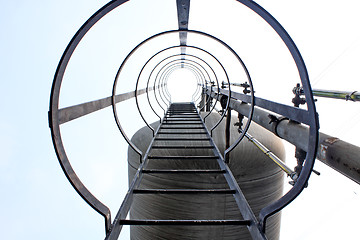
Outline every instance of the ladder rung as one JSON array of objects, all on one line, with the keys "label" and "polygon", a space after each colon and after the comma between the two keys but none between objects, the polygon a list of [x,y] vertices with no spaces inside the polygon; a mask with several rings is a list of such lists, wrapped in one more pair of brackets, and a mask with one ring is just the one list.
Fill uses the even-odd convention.
[{"label": "ladder rung", "polygon": [[173,117],[178,116],[182,117],[191,116],[195,116],[197,117],[200,116],[196,113],[177,113],[179,114],[175,113],[169,113],[164,116],[169,117]]},{"label": "ladder rung", "polygon": [[142,170],[143,173],[150,174],[221,174],[226,173],[226,170],[221,170],[211,169],[205,170],[195,169],[177,170],[171,170],[153,169],[150,169],[146,170]]},{"label": "ladder rung", "polygon": [[[168,117],[165,118],[199,118],[199,115],[195,114],[193,114],[188,117],[181,116],[177,117],[173,115],[172,115]],[[188,115],[187,113],[186,115]]]},{"label": "ladder rung", "polygon": [[183,114],[191,114],[196,115],[194,114],[199,115],[196,113],[198,112],[194,110],[190,110],[188,111],[168,111],[167,115]]},{"label": "ladder rung", "polygon": [[153,140],[158,141],[210,141],[210,139],[208,138],[164,138],[158,137]]},{"label": "ladder rung", "polygon": [[135,194],[235,194],[236,192],[236,190],[228,189],[134,189],[133,192]]},{"label": "ladder rung", "polygon": [[148,159],[169,159],[176,160],[180,159],[191,160],[196,160],[202,159],[200,160],[213,159],[217,159],[220,157],[214,156],[149,156]]},{"label": "ladder rung", "polygon": [[192,129],[190,130],[197,129],[204,129],[206,128],[202,126],[200,127],[162,127],[159,129],[176,129],[174,130],[181,129],[190,129],[188,130]]},{"label": "ladder rung", "polygon": [[171,119],[165,118],[164,120],[165,122],[169,121],[173,122],[188,121],[201,121],[200,118],[185,118]]},{"label": "ladder rung", "polygon": [[212,149],[215,147],[213,146],[164,146],[158,145],[156,146],[152,146],[152,149]]},{"label": "ladder rung", "polygon": [[208,134],[205,132],[163,132],[159,131],[158,134],[177,134],[181,135],[188,134],[195,134],[193,135],[198,134]]},{"label": "ladder rung", "polygon": [[202,124],[202,122],[163,122],[162,126],[163,125],[195,125]]},{"label": "ladder rung", "polygon": [[199,114],[195,111],[191,111],[187,112],[169,112],[164,116],[169,116],[173,117],[177,115],[184,116],[199,116]]},{"label": "ladder rung", "polygon": [[121,225],[250,225],[252,221],[248,220],[137,220],[133,219],[135,220],[120,220],[119,223]]}]

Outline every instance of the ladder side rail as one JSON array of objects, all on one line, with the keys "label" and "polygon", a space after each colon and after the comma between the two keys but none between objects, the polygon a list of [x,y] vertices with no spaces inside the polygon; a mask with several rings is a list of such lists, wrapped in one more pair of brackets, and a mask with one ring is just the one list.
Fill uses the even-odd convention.
[{"label": "ladder side rail", "polygon": [[218,157],[217,161],[221,169],[227,172],[223,174],[230,188],[236,190],[236,193],[233,195],[238,206],[241,214],[243,218],[251,221],[251,224],[247,226],[251,235],[255,239],[267,239],[263,231],[261,230],[260,225],[257,219],[249,205],[247,201],[236,180],[227,164],[225,162],[218,148],[214,142],[203,120],[202,119],[208,137],[210,138],[210,143],[213,147],[214,154]]},{"label": "ladder side rail", "polygon": [[[162,121],[156,130],[155,135],[152,139],[146,152],[144,155],[140,165],[135,175],[134,176],[133,180],[129,187],[129,189],[118,212],[115,217],[112,225],[110,230],[107,235],[105,239],[108,240],[117,240],[122,228],[121,220],[124,220],[127,216],[131,206],[133,199],[134,193],[134,189],[138,187],[140,183],[143,176],[142,172],[144,168],[146,168],[147,165],[149,161],[149,153],[150,153],[156,137],[164,121]],[[166,113],[163,118],[164,119],[166,115]]]}]

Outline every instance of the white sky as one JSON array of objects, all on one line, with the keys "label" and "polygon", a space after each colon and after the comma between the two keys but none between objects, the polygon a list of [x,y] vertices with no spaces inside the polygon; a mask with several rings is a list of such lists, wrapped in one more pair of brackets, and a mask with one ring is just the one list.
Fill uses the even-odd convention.
[{"label": "white sky", "polygon": [[[102,239],[104,235],[104,219],[90,208],[77,194],[66,180],[54,153],[47,121],[47,114],[51,84],[61,54],[76,31],[92,14],[107,2],[106,0],[21,1],[10,1],[0,0],[1,17],[0,72],[1,108],[0,129],[0,188],[1,194],[0,239]],[[293,1],[279,0],[267,1],[257,1],[282,24],[296,43],[305,61],[314,88],[355,91],[360,89],[359,73],[360,35],[358,30],[360,2],[355,1],[311,0]],[[74,54],[64,80],[60,105],[64,107],[109,96],[116,71],[125,55],[138,43],[147,37],[161,31],[177,28],[175,1],[163,0],[132,0],[108,16],[91,30]],[[291,89],[298,80],[294,66],[287,52],[273,33],[254,15],[233,0],[210,1],[192,0],[189,28],[205,31],[223,39],[239,53],[249,68],[257,95],[290,104],[291,99]],[[90,190],[111,208],[114,217],[127,188],[126,146],[117,130],[110,108],[66,124],[61,128],[67,153],[76,172]],[[321,171],[321,176],[312,176],[308,188],[289,206],[284,210],[281,231],[282,239],[358,239],[358,217],[360,213],[360,187],[317,161],[315,169]],[[317,104],[322,132],[339,137],[358,146],[360,104],[336,100],[319,99]],[[123,117],[124,126],[130,136],[143,124],[137,115],[130,116],[130,120]],[[189,36],[189,42],[201,41],[214,48],[214,52],[222,50],[207,40]],[[128,72],[124,72],[123,79],[132,79],[131,73],[139,67],[129,62]],[[132,82],[123,82],[122,92],[134,90]],[[121,109],[125,113],[131,112],[134,105],[131,101]],[[235,64],[229,74],[236,83],[237,69]],[[143,50],[135,60],[147,55],[147,50]],[[288,161],[292,164],[293,152],[289,150]],[[155,120],[155,115],[149,118]]]}]

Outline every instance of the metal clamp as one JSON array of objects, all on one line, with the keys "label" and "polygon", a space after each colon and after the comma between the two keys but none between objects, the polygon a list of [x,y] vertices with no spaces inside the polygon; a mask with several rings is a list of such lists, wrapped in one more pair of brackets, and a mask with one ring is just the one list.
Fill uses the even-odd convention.
[{"label": "metal clamp", "polygon": [[275,116],[270,114],[267,116],[271,119],[270,120],[269,124],[275,123],[274,127],[273,125],[274,132],[277,137],[282,138],[278,133],[278,130],[277,130],[279,123],[285,120],[289,120],[290,119],[286,117],[282,117],[278,118]]}]

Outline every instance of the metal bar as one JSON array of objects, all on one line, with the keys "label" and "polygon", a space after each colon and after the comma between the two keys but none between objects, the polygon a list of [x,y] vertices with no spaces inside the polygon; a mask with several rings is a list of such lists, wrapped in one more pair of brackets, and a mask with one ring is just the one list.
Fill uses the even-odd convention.
[{"label": "metal bar", "polygon": [[218,157],[216,156],[150,156],[147,158],[152,159],[163,159],[180,160],[201,160],[214,159],[218,159]]},{"label": "metal bar", "polygon": [[[184,48],[181,46],[173,46],[171,47],[170,47],[163,49],[155,54],[147,60],[143,67],[144,68],[154,57],[163,52],[169,50],[173,48],[177,48],[179,47]],[[196,56],[192,55],[186,54],[186,56],[191,56],[200,60],[206,64],[212,71],[213,72],[217,82],[217,86],[218,84],[219,86],[217,77],[215,73],[215,72],[207,62],[200,58]],[[161,63],[165,60],[171,57],[178,56],[183,56],[178,54],[177,55],[173,55],[164,59],[157,64],[153,69],[150,74],[148,78],[147,86],[149,85],[149,81],[151,77],[152,74],[157,67]],[[215,57],[208,52],[203,49],[197,47],[191,46],[186,46],[186,48],[193,48],[204,52],[210,55],[214,58],[219,62]],[[160,118],[158,114],[156,112],[156,115]],[[151,103],[149,101],[149,103],[151,107]],[[186,60],[182,58],[181,60]],[[210,82],[210,78],[209,76],[209,80]],[[154,112],[155,112],[153,108],[152,108]],[[167,90],[166,87],[165,90]]]},{"label": "metal bar", "polygon": [[[303,169],[295,185],[283,197],[264,208],[260,210],[259,219],[262,232],[265,232],[266,222],[269,217],[284,208],[298,196],[306,186],[311,173],[316,155],[316,147],[318,144],[318,137],[319,123],[310,83],[308,73],[303,59],[297,47],[291,37],[276,19],[262,7],[255,2],[250,0],[236,0],[256,13],[265,21],[269,24],[282,40],[290,52],[295,63],[304,89],[305,97],[307,101],[308,116],[309,134],[308,136],[309,142],[307,154]],[[252,235],[254,233],[250,231]]]},{"label": "metal bar", "polygon": [[[225,131],[225,149],[228,149],[230,146],[230,132],[231,116],[231,108],[229,108],[226,116]],[[229,163],[229,154],[227,154],[223,157],[225,157],[225,162],[228,163]]]},{"label": "metal bar", "polygon": [[[65,108],[59,109],[59,124],[62,124],[67,122],[78,118],[107,107],[111,106],[112,102],[111,101],[112,96],[105,98],[80,104]],[[134,91],[126,93],[115,95],[116,103],[117,103],[130,99],[134,97],[135,97],[135,91]],[[146,93],[146,89],[144,88],[145,89],[138,90],[137,94],[140,95]],[[152,86],[149,90],[149,92],[153,90]]]},{"label": "metal bar", "polygon": [[[190,0],[177,0],[176,2],[177,6],[178,22],[178,24],[179,30],[187,30],[188,28],[189,15],[190,5]],[[187,32],[179,32],[180,45],[182,46],[186,46],[187,44]],[[181,53],[185,54],[185,49],[183,49],[182,48]]]},{"label": "metal bar", "polygon": [[170,114],[169,116],[177,115],[188,115],[190,116],[197,115],[196,112],[197,111],[186,111],[188,112],[180,111],[169,111],[169,115]]},{"label": "metal bar", "polygon": [[[178,33],[182,31],[180,30],[169,30],[171,31],[167,31],[160,33],[156,34],[146,39],[140,43],[134,48],[132,50],[126,57],[122,63],[116,75],[115,80],[113,86],[112,94],[112,98],[113,114],[118,128],[123,136],[127,142],[131,147],[133,149],[141,156],[142,156],[142,152],[136,147],[126,135],[124,131],[118,118],[117,110],[115,101],[115,97],[117,86],[118,81],[123,68],[128,60],[138,48],[139,48],[144,44],[149,41],[160,36],[164,35],[178,32]],[[226,43],[215,37],[209,34],[203,32],[191,30],[187,30],[189,32],[209,37],[217,41],[226,47],[242,62],[240,58],[236,53],[236,52],[229,47]],[[166,112],[159,102],[156,95],[156,91],[154,91],[155,98],[159,105],[164,111],[164,115]],[[155,85],[156,81],[154,81],[154,90],[159,89],[155,87]],[[218,125],[219,124],[222,119],[219,119]],[[216,125],[211,129],[213,130],[217,125]],[[251,84],[251,80],[249,79],[249,80]],[[160,97],[162,98],[161,94]]]},{"label": "metal bar", "polygon": [[179,119],[177,118],[183,119],[181,118],[191,119],[195,118],[198,119],[198,117],[196,116],[183,117],[179,116],[181,117],[178,117],[174,116],[176,117],[172,116],[171,117],[167,117],[165,118],[166,120],[171,119],[176,119],[174,118]]},{"label": "metal bar", "polygon": [[164,119],[165,122],[198,122],[201,120],[198,120],[199,118],[195,119]]},{"label": "metal bar", "polygon": [[[159,119],[159,120],[161,124],[161,120],[162,120],[160,116],[155,110],[152,104],[151,103],[149,93],[149,91],[147,91],[146,94],[148,103],[150,107],[153,112]],[[149,74],[147,81],[146,87],[148,90],[149,86],[151,77],[151,74]],[[151,59],[147,60],[150,61],[150,60]],[[154,70],[155,69],[151,70],[154,71]]]},{"label": "metal bar", "polygon": [[235,194],[236,192],[235,190],[229,189],[134,189],[133,192],[135,194]]},{"label": "metal bar", "polygon": [[111,217],[109,209],[91,194],[82,183],[72,168],[68,158],[67,157],[61,138],[59,118],[59,104],[60,90],[64,74],[71,57],[77,46],[93,25],[95,25],[101,18],[114,9],[127,1],[128,0],[118,0],[116,1],[112,1],[106,4],[89,18],[80,28],[71,39],[65,50],[57,67],[52,86],[50,99],[49,120],[49,125],[51,129],[51,133],[52,139],[59,162],[67,178],[73,187],[77,192],[90,206],[104,217],[105,221],[105,230],[107,234],[111,226]]},{"label": "metal bar", "polygon": [[203,124],[200,122],[167,122],[162,125],[194,125]]},{"label": "metal bar", "polygon": [[169,115],[165,117],[170,117],[181,118],[185,116],[185,117],[188,116],[192,117],[197,116],[196,111],[196,109],[190,109],[186,111],[177,110],[173,110],[169,111]]},{"label": "metal bar", "polygon": [[190,226],[194,225],[199,226],[208,226],[221,225],[219,226],[228,225],[250,225],[252,221],[246,220],[122,220],[119,222],[123,225],[145,225],[149,226],[154,225],[183,225]]},{"label": "metal bar", "polygon": [[188,130],[192,129],[190,130],[199,129],[205,129],[205,127],[163,127],[160,129],[190,129]]},{"label": "metal bar", "polygon": [[[360,147],[354,145],[329,135],[319,132],[319,141],[317,149],[317,159],[321,161],[330,167],[359,184],[360,184],[360,160],[358,160],[360,155]],[[305,151],[308,151],[308,143],[309,127],[303,124],[299,124],[293,121],[288,120],[284,120],[278,123],[274,122],[270,123],[269,115],[272,115],[279,119],[283,116],[255,107],[254,112],[253,121],[287,141]],[[244,104],[232,99],[229,105],[232,109],[245,116],[247,115],[250,107],[248,104]]]},{"label": "metal bar", "polygon": [[[360,93],[357,91],[353,91],[351,92],[347,91],[329,90],[317,89],[313,89],[312,92],[314,96],[321,97],[329,98],[340,99],[348,101],[348,100],[353,101],[360,101]],[[304,91],[302,87],[301,87],[298,86],[293,89],[293,93],[295,94],[304,95]]]},{"label": "metal bar", "polygon": [[[145,62],[143,69],[154,57],[163,52],[174,48],[178,48],[180,46],[173,46],[171,47],[170,47],[163,49],[155,54],[147,60],[146,64]],[[157,64],[153,69],[149,75],[147,83],[147,87],[148,87],[150,79],[152,75],[152,74],[157,67],[163,60]],[[149,104],[151,107],[154,113],[161,119],[160,117],[153,108],[150,102],[150,100],[148,94],[147,95]],[[187,46],[185,47],[195,48],[202,51],[206,51],[200,48],[195,47],[191,46]],[[197,57],[199,59],[206,63],[206,62],[201,59]],[[209,66],[211,65],[206,64]],[[198,77],[197,73],[196,76]],[[167,90],[167,88],[164,89]]]},{"label": "metal bar", "polygon": [[[196,72],[201,73],[202,78],[205,79],[205,74],[204,76],[203,71],[206,73],[208,77],[209,81],[211,81],[211,78],[208,72],[201,64],[196,61],[188,59],[184,60],[180,59],[174,59],[167,63],[163,66],[161,68],[158,72],[156,76],[155,82],[156,82],[158,78],[161,79],[158,81],[162,81],[163,79],[164,74],[171,70],[179,65],[179,61],[181,61],[181,64],[186,65],[187,67],[191,66],[191,70],[192,69]],[[165,58],[156,65],[154,69],[161,63],[168,59],[182,55],[176,54]],[[186,56],[190,56],[202,61],[204,63],[211,69],[211,67],[207,62],[200,58],[196,56],[187,54]],[[200,69],[196,66],[198,66],[202,67]],[[160,74],[160,78],[159,78],[159,74]],[[203,70],[202,72],[201,69]]]},{"label": "metal bar", "polygon": [[164,170],[156,169],[152,169],[150,170],[142,170],[143,173],[152,174],[219,174],[227,172],[224,170],[200,170],[196,169],[182,170]]},{"label": "metal bar", "polygon": [[251,142],[258,148],[266,155],[276,164],[285,172],[288,174],[286,175],[292,176],[296,174],[292,169],[288,167],[285,163],[272,152],[267,148],[260,142],[251,135],[249,133],[245,133],[245,137]]},{"label": "metal bar", "polygon": [[206,134],[206,132],[160,132],[157,134],[164,134],[175,135],[179,134],[180,135],[185,135],[192,134],[197,135],[202,134]]},{"label": "metal bar", "polygon": [[341,91],[327,90],[313,89],[313,95],[319,97],[323,97],[330,98],[347,100],[356,101],[360,101],[360,93],[356,92],[358,91],[349,92],[345,91]]},{"label": "metal bar", "polygon": [[[240,87],[243,87],[243,84],[239,83],[230,83],[230,85]],[[229,85],[229,84],[223,81],[222,84],[226,86],[227,85]]]},{"label": "metal bar", "polygon": [[150,143],[148,148],[138,168],[137,172],[136,172],[132,181],[130,184],[129,189],[123,201],[113,222],[111,231],[108,233],[105,239],[115,240],[119,238],[118,237],[122,228],[121,220],[126,218],[130,209],[133,199],[134,189],[138,187],[139,187],[142,177],[142,170],[147,167],[148,161],[148,155],[154,142],[158,132],[162,125],[162,123],[160,123],[155,133],[155,136]]},{"label": "metal bar", "polygon": [[[205,82],[207,82],[204,74],[202,73],[205,72],[208,78],[209,82],[211,82],[211,78],[208,72],[204,67],[204,66],[197,61],[192,60],[188,59],[176,59],[166,64],[160,71],[171,62],[175,62],[175,64],[173,64],[168,67],[164,71],[168,72],[169,71],[167,70],[173,66],[177,67],[178,63],[176,62],[181,61],[182,67],[185,67],[190,69],[194,71],[194,73],[200,73],[198,74],[201,78],[203,83],[205,78]],[[216,74],[212,67],[205,61],[201,58],[194,55],[188,54],[186,54],[186,57],[191,57],[201,61],[203,63],[212,71],[216,79],[217,82],[218,80]],[[168,57],[161,61],[160,63],[166,60],[167,59],[178,56],[185,56],[183,55],[176,54]],[[201,67],[201,69],[197,67],[197,65]],[[192,48],[194,48],[191,46],[186,46]],[[172,70],[174,68],[170,69]],[[196,64],[191,64],[194,63]],[[202,69],[203,71],[200,70]]]},{"label": "metal bar", "polygon": [[[298,108],[287,105],[274,102],[264,99],[256,97],[255,98],[255,105],[281,115],[295,121],[306,124],[309,124],[309,112],[303,109]],[[250,96],[241,93],[235,92],[231,92],[231,98],[239,100],[246,103],[251,103],[251,99]],[[224,89],[220,89],[220,93],[227,96],[229,95],[229,91]],[[216,93],[212,92],[214,93],[211,94],[213,98],[217,97]],[[210,89],[207,89],[208,94],[210,91]]]},{"label": "metal bar", "polygon": [[[231,171],[229,167],[225,162],[218,148],[211,137],[209,132],[206,127],[207,134],[210,139],[210,143],[214,146],[214,151],[213,149],[214,154],[218,157],[217,161],[220,168],[226,171],[223,175],[228,184],[230,189],[236,189],[235,193],[233,195],[238,207],[241,214],[245,219],[250,219],[251,223],[248,227],[251,234],[254,239],[267,239],[263,231],[261,230],[260,225],[257,219],[247,201],[236,180]],[[205,123],[203,122],[203,123],[205,127]]]},{"label": "metal bar", "polygon": [[157,138],[154,140],[161,141],[210,141],[210,139],[208,138]]},{"label": "metal bar", "polygon": [[214,147],[212,146],[167,146],[163,145],[165,146],[153,146],[153,149],[210,149]]}]

